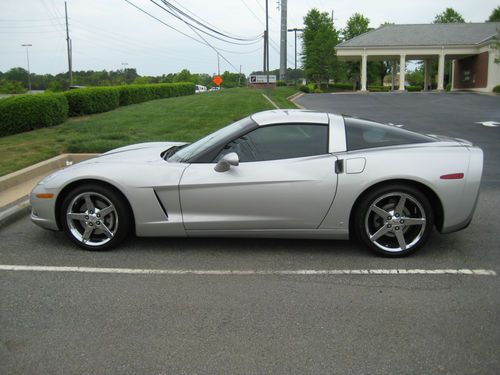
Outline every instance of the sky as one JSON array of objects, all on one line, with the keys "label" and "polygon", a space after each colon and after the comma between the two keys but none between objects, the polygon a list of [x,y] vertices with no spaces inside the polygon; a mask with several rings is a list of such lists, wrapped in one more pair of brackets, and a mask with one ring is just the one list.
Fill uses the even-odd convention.
[{"label": "sky", "polygon": [[[125,67],[136,68],[140,75],[160,75],[179,71],[186,68],[195,73],[215,74],[218,70],[217,53],[211,48],[171,29],[137,9],[131,3],[155,16],[167,24],[198,40],[199,38],[188,26],[167,13],[148,0],[67,0],[69,21],[69,31],[73,47],[73,70],[117,70]],[[55,74],[68,71],[64,11],[64,0],[0,0],[0,72],[18,66],[26,68],[26,48],[20,44],[33,44],[29,49],[30,67],[32,72],[39,74]],[[358,12],[369,18],[371,27],[375,28],[386,21],[399,24],[420,23],[431,23],[435,16],[451,6],[469,22],[485,22],[494,8],[500,5],[500,0],[288,0],[287,28],[302,27],[304,15],[312,8],[334,14],[335,28],[343,28],[351,15]],[[248,39],[257,38],[265,28],[265,0],[169,0],[174,6],[180,6],[225,33]],[[220,51],[220,71],[237,72],[241,68],[245,74],[262,69],[263,53],[263,44],[261,39],[245,46],[230,44],[206,37],[208,41]],[[270,58],[270,69],[279,68],[280,13],[277,7],[279,1],[269,0]],[[294,34],[289,32],[287,44],[288,67],[294,67]]]}]

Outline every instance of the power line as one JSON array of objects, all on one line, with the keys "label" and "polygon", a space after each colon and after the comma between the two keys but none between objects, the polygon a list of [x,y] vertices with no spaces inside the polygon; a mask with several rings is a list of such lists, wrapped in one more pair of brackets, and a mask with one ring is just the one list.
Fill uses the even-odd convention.
[{"label": "power line", "polygon": [[[252,41],[259,40],[262,36],[261,34],[250,38],[246,38],[237,36],[232,36],[227,33],[218,30],[213,26],[209,24],[194,13],[190,11],[183,7],[187,11],[199,19],[194,18],[171,3],[165,0],[160,0],[171,9],[179,14],[188,18],[196,23],[201,26],[217,34],[225,37],[239,41]],[[200,19],[201,21],[197,20]]]},{"label": "power line", "polygon": [[217,49],[213,46],[200,35],[195,31],[197,30],[191,29],[204,41],[201,41],[185,33],[166,23],[165,22],[146,11],[134,4],[128,0],[123,0],[142,12],[146,14],[164,25],[177,32],[197,42],[198,43],[206,45],[213,49],[218,54],[236,70],[234,71],[238,71],[234,66],[234,65],[227,60],[223,55],[219,53]]},{"label": "power line", "polygon": [[123,0],[126,2],[142,12],[146,14],[164,25],[177,32],[197,42],[197,43],[204,44],[203,42],[185,33],[166,23],[148,12],[137,6],[128,0]]},{"label": "power line", "polygon": [[[184,23],[190,27],[193,32],[197,34],[199,38],[200,38],[211,48],[217,53],[217,55],[221,57],[237,72],[238,70],[225,56],[220,53],[218,49],[208,42],[197,30],[197,29],[190,24],[186,21],[181,18],[180,18]],[[151,0],[151,1],[155,2],[152,0]]]},{"label": "power line", "polygon": [[[180,20],[190,27],[195,29],[211,37],[227,43],[238,45],[250,45],[255,44],[259,42],[258,40],[253,42],[245,43],[230,41],[223,39],[217,36],[213,35],[202,29],[192,24],[181,17],[171,10],[164,7],[157,3],[153,0],[150,0],[151,2],[160,8],[176,18]],[[161,1],[168,7],[170,8],[170,4],[166,1],[162,0],[159,1]]]},{"label": "power line", "polygon": [[241,0],[241,1],[244,5],[251,13],[261,24],[263,26],[265,26],[265,24],[258,15],[254,12],[253,11],[247,4],[244,0]]}]

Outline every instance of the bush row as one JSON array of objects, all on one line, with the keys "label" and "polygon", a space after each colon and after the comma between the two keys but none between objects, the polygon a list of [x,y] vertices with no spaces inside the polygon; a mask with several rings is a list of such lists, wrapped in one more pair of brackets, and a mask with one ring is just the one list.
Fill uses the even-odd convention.
[{"label": "bush row", "polygon": [[152,84],[85,88],[73,90],[58,94],[49,93],[32,95],[21,95],[0,100],[0,136],[8,135],[59,124],[65,121],[68,116],[75,116],[98,113],[109,111],[118,107],[158,99],[194,94],[195,85],[191,83],[168,83],[164,84]]},{"label": "bush row", "polygon": [[[320,88],[317,84],[313,83],[308,83],[310,84],[300,86],[299,90],[306,93],[336,92],[347,91],[353,91],[353,83],[338,83],[325,85]],[[391,86],[370,85],[366,88],[371,92],[387,92],[391,91]],[[420,91],[423,89],[419,86],[406,86],[405,89],[410,92]]]},{"label": "bush row", "polygon": [[195,85],[192,83],[168,83],[166,84],[157,84],[135,85],[118,86],[117,88],[119,93],[119,105],[121,106],[133,104],[151,100],[179,96],[190,95],[195,93]]},{"label": "bush row", "polygon": [[493,92],[498,93],[500,93],[500,85],[498,85],[493,88]]},{"label": "bush row", "polygon": [[30,95],[26,95],[14,96],[0,100],[0,136],[8,135],[45,127],[53,126],[64,122],[68,116],[68,102],[64,94],[42,94]]}]

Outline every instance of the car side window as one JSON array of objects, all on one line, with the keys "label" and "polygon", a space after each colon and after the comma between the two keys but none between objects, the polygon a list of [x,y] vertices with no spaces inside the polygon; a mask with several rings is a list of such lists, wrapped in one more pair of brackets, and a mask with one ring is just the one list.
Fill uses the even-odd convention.
[{"label": "car side window", "polygon": [[346,133],[347,147],[348,151],[351,151],[370,148],[401,145],[417,143],[426,143],[436,141],[428,136],[416,133],[403,129],[362,119],[349,117],[344,117]]},{"label": "car side window", "polygon": [[328,125],[312,124],[282,124],[274,125],[262,126],[243,136],[234,140],[227,144],[219,154],[214,161],[216,162],[222,158],[226,154],[233,152],[237,153],[241,162],[266,161],[319,155],[328,153]]}]

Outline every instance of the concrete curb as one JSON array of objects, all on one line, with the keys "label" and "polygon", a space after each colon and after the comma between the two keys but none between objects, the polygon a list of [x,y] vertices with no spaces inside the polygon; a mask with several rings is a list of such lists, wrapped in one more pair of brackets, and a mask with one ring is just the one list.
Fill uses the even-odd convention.
[{"label": "concrete curb", "polygon": [[266,95],[264,94],[262,94],[264,98],[268,100],[276,109],[280,109],[280,107],[271,99]]},{"label": "concrete curb", "polygon": [[19,201],[15,203],[4,210],[0,211],[0,229],[12,223],[30,213],[31,208],[28,197],[24,197]]},{"label": "concrete curb", "polygon": [[2,205],[0,208],[0,228],[4,227],[29,213],[31,208],[29,201],[29,194],[34,185],[46,175],[64,167],[89,159],[99,154],[63,154],[49,159],[23,169],[4,176],[0,177],[0,196]]},{"label": "concrete curb", "polygon": [[291,101],[297,108],[302,109],[306,109],[305,107],[297,103],[296,100],[302,97],[304,94],[303,92],[299,92],[295,94],[288,98],[287,99]]},{"label": "concrete curb", "polygon": [[97,156],[99,154],[93,154],[87,153],[85,154],[62,154],[53,158],[43,161],[28,167],[1,177],[0,178],[0,191],[6,190],[34,177],[42,175],[45,173],[49,173],[56,169],[60,169],[72,164]]}]

